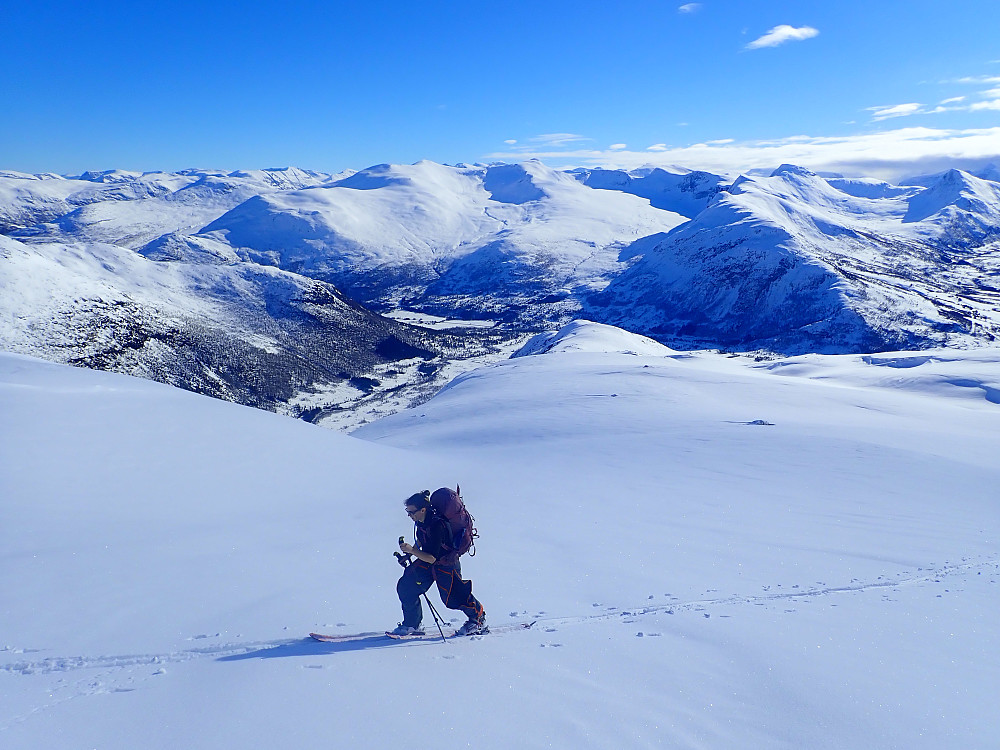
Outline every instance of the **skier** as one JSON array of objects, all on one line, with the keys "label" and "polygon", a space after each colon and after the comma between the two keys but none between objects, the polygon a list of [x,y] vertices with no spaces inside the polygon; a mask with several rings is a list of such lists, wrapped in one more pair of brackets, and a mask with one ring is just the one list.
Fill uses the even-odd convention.
[{"label": "skier", "polygon": [[447,520],[436,512],[430,501],[429,491],[413,494],[404,503],[406,512],[415,524],[416,547],[401,540],[399,546],[401,551],[416,558],[404,571],[397,584],[397,592],[402,606],[403,620],[391,633],[395,635],[415,635],[421,633],[422,609],[419,597],[429,590],[432,583],[436,583],[442,600],[447,608],[463,611],[469,620],[454,633],[460,636],[483,634],[487,632],[485,612],[481,604],[472,594],[472,582],[462,579],[458,557],[451,545],[451,531]]}]

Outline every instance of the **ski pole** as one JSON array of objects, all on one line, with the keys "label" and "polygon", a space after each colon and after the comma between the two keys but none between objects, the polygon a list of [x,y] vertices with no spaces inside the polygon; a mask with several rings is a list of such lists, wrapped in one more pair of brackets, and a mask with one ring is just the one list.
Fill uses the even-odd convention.
[{"label": "ski pole", "polygon": [[425,592],[423,595],[426,602],[432,613],[435,623],[437,626],[443,642],[446,642],[441,623],[443,622],[427,595]]}]

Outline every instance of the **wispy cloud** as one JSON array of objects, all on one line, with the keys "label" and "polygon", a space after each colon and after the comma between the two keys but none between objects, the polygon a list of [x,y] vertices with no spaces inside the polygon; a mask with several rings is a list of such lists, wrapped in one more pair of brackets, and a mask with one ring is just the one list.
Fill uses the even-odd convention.
[{"label": "wispy cloud", "polygon": [[[971,113],[1000,110],[1000,87],[978,91],[978,101],[970,101],[968,96],[955,96],[944,99],[937,106],[930,106],[919,103],[906,103],[894,105],[871,107],[866,109],[872,113],[872,120],[877,122],[889,119],[919,115],[928,115],[959,112],[967,112]],[[961,78],[956,83],[974,84],[978,85],[998,83],[1000,80],[992,77]]]},{"label": "wispy cloud", "polygon": [[855,176],[871,176],[893,181],[907,175],[941,170],[952,167],[972,169],[1000,159],[1000,127],[981,129],[955,130],[925,128],[902,128],[885,132],[839,137],[798,136],[768,141],[720,143],[703,143],[682,147],[655,144],[640,151],[618,150],[535,151],[491,154],[488,159],[515,160],[538,158],[555,166],[595,166],[630,169],[642,166],[677,166],[733,175],[757,169],[772,169],[783,163],[792,163],[820,172],[835,172]]},{"label": "wispy cloud", "polygon": [[992,76],[968,76],[956,80],[955,83],[970,84],[977,84],[975,85],[984,84],[989,85],[996,84],[1000,84],[1000,77]]},{"label": "wispy cloud", "polygon": [[872,118],[876,121],[919,114],[926,113],[923,105],[918,103],[907,103],[897,105],[873,107],[867,109],[873,113]]},{"label": "wispy cloud", "polygon": [[561,147],[586,141],[592,140],[581,135],[570,133],[550,133],[536,136],[529,139],[530,143],[537,145],[553,147]]},{"label": "wispy cloud", "polygon": [[807,26],[797,28],[789,25],[778,25],[759,38],[746,45],[746,49],[753,50],[769,47],[774,47],[792,41],[800,41],[815,37],[820,33],[817,29]]},{"label": "wispy cloud", "polygon": [[688,14],[697,12],[702,7],[700,3],[687,3],[682,5],[678,8],[678,12],[684,14]]}]

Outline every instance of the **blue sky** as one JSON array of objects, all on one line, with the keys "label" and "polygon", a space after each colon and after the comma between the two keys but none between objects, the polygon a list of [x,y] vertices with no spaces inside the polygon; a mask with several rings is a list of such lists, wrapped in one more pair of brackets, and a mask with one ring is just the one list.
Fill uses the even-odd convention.
[{"label": "blue sky", "polygon": [[971,168],[1000,158],[1000,1],[903,0],[636,2],[376,2],[177,2],[153,5],[129,1],[10,3],[0,20],[5,43],[0,92],[6,111],[0,119],[0,169],[68,174],[90,169],[174,170],[189,167],[244,169],[293,165],[325,171],[428,159],[448,163],[539,158],[554,166],[668,164],[735,172],[792,161],[816,169],[890,177],[953,165]]}]

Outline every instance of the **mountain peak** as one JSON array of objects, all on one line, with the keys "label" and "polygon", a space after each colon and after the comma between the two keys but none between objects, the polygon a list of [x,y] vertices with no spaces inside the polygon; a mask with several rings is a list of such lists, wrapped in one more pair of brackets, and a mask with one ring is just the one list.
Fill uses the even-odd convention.
[{"label": "mountain peak", "polygon": [[782,164],[770,174],[771,177],[786,176],[813,177],[817,177],[817,174],[805,168],[791,164]]},{"label": "mountain peak", "polygon": [[1000,186],[990,181],[979,178],[958,169],[951,169],[938,176],[936,180],[929,182],[924,190],[916,194],[909,202],[909,208],[903,222],[916,222],[925,220],[957,208],[975,215],[998,214],[996,205],[1000,198]]}]

